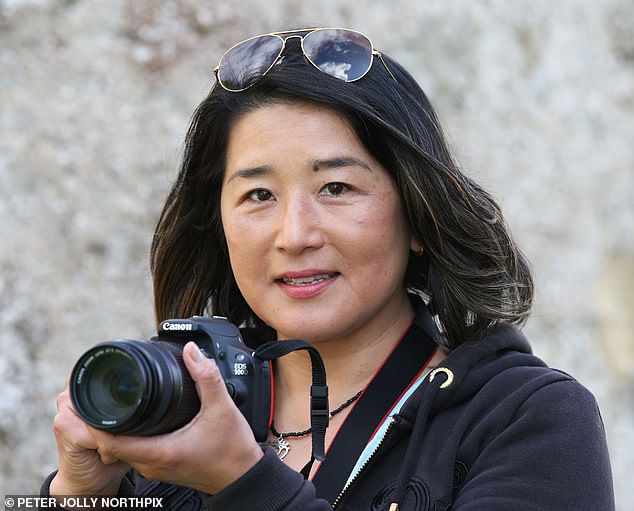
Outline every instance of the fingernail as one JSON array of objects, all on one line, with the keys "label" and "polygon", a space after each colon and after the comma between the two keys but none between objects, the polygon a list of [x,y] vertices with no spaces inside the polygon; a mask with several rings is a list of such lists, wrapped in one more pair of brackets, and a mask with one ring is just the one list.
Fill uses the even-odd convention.
[{"label": "fingernail", "polygon": [[198,346],[194,343],[192,343],[193,345],[193,349],[190,349],[190,355],[194,362],[198,363],[203,359],[203,355]]}]

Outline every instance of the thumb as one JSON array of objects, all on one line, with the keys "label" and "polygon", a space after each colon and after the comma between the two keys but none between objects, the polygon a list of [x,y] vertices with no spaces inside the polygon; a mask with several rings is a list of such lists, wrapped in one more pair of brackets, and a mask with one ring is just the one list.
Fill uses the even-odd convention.
[{"label": "thumb", "polygon": [[202,405],[208,404],[225,398],[231,400],[226,389],[226,385],[214,359],[207,358],[200,350],[195,342],[188,342],[184,348],[184,362],[195,384]]}]

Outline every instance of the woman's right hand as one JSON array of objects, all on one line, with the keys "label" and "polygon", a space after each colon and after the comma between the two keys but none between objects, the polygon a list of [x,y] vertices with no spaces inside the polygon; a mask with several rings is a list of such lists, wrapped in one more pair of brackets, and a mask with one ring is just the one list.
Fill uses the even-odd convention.
[{"label": "woman's right hand", "polygon": [[117,460],[113,460],[107,464],[103,462],[97,449],[97,445],[88,427],[77,414],[71,402],[68,384],[65,390],[57,397],[57,414],[54,420],[54,431],[57,445],[59,469],[50,486],[50,495],[54,496],[71,495],[116,495],[123,477],[131,467],[125,463]]}]

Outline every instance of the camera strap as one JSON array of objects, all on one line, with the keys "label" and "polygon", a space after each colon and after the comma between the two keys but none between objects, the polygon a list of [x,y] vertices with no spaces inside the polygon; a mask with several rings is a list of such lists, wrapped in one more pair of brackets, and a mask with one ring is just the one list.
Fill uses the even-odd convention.
[{"label": "camera strap", "polygon": [[328,450],[328,456],[320,466],[313,480],[316,490],[317,496],[333,503],[341,492],[356,463],[376,429],[387,417],[404,392],[415,381],[429,361],[437,347],[440,333],[427,307],[421,304],[418,309],[413,323],[407,332],[370,382],[339,430]]},{"label": "camera strap", "polygon": [[255,357],[265,361],[275,360],[294,351],[307,350],[311,359],[312,370],[311,407],[312,455],[314,459],[321,461],[325,459],[325,435],[329,422],[329,412],[328,391],[325,367],[322,359],[316,348],[304,341],[298,340],[286,340],[282,341],[270,341],[258,347],[254,353]]}]

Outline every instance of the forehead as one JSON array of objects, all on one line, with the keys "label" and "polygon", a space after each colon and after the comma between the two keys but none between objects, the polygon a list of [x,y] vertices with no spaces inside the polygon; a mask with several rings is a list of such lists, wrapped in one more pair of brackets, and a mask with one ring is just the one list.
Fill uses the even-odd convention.
[{"label": "forehead", "polygon": [[237,130],[243,129],[246,125],[253,124],[257,122],[280,127],[290,124],[299,124],[308,125],[318,123],[329,123],[333,125],[337,125],[342,129],[354,130],[344,114],[329,106],[300,100],[274,100],[273,102],[260,104],[250,109],[237,117],[230,129],[230,136]]},{"label": "forehead", "polygon": [[328,107],[305,102],[293,102],[261,106],[247,113],[236,120],[229,132],[227,154],[227,166],[233,166],[260,154],[264,154],[277,159],[301,151],[315,158],[331,157],[336,154],[342,156],[347,153],[352,153],[372,159],[372,157],[359,139],[350,123],[342,113]]}]

